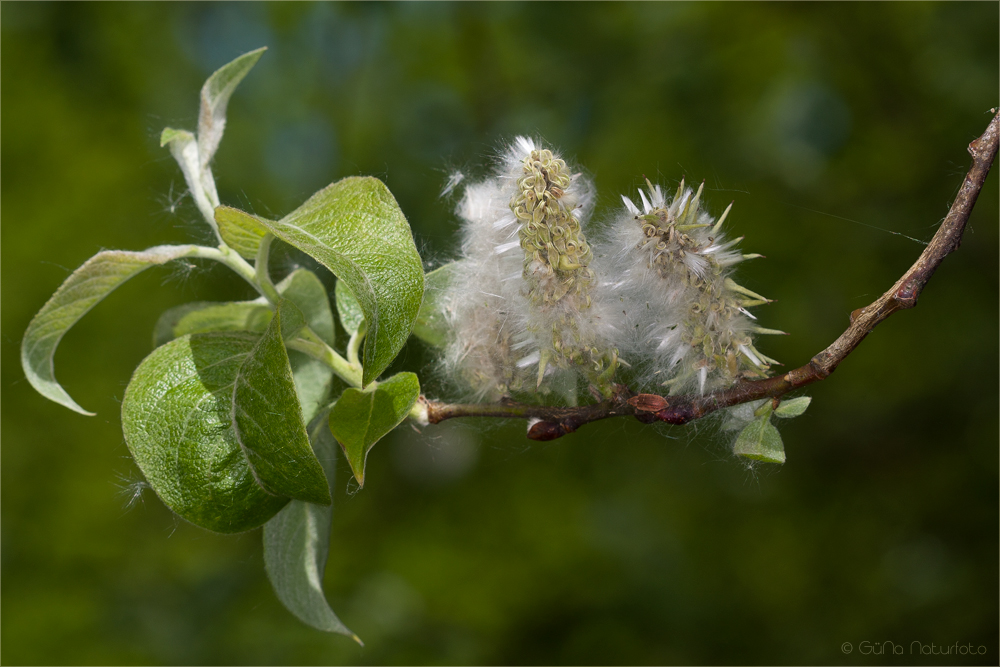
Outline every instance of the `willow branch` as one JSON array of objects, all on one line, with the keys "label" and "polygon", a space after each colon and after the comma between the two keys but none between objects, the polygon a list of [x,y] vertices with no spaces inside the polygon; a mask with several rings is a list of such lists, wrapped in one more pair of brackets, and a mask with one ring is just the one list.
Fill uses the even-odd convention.
[{"label": "willow branch", "polygon": [[523,404],[506,399],[496,404],[449,404],[421,398],[426,406],[428,422],[435,423],[457,417],[497,417],[530,419],[528,438],[536,440],[551,440],[572,432],[584,424],[611,417],[632,416],[646,423],[661,421],[673,424],[683,424],[703,417],[717,410],[743,403],[769,398],[778,399],[784,394],[828,377],[877,325],[897,311],[914,307],[923,289],[947,255],[958,249],[973,208],[996,156],[1000,139],[1000,113],[996,114],[983,134],[968,146],[973,163],[956,198],[933,238],[915,262],[888,291],[872,303],[851,313],[848,329],[828,347],[814,356],[807,364],[779,376],[758,380],[742,380],[727,388],[705,395],[661,396],[653,394],[634,394],[624,385],[616,385],[612,397],[601,402],[579,407],[558,407]]}]

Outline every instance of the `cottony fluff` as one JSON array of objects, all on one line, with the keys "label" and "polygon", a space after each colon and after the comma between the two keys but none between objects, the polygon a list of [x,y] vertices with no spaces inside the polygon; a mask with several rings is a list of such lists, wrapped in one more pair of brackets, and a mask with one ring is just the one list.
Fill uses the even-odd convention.
[{"label": "cottony fluff", "polygon": [[452,333],[444,355],[444,371],[481,399],[495,399],[515,392],[563,387],[574,391],[578,374],[606,391],[615,368],[616,351],[607,346],[607,331],[593,296],[597,281],[590,264],[594,256],[581,229],[592,208],[592,185],[582,174],[572,173],[562,159],[529,139],[519,136],[502,155],[495,176],[466,188],[457,211],[462,221],[462,257],[456,264],[453,282],[443,298]]},{"label": "cottony fluff", "polygon": [[758,327],[748,308],[769,301],[735,283],[730,276],[735,264],[758,255],[744,255],[734,248],[741,239],[725,241],[721,228],[730,208],[716,221],[700,208],[703,185],[695,193],[682,182],[674,198],[668,202],[660,187],[647,182],[648,191],[639,190],[640,207],[623,195],[624,209],[608,232],[607,251],[598,259],[597,268],[606,297],[618,306],[624,336],[616,342],[624,360],[638,367],[640,389],[656,391],[667,385],[673,394],[695,390],[701,393],[728,385],[740,378],[764,377],[772,361],[753,346],[753,334],[783,333]]}]

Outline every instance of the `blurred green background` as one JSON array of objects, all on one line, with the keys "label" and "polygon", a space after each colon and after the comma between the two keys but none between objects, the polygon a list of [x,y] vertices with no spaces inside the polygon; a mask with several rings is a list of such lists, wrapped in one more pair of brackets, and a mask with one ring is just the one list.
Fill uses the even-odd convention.
[{"label": "blurred green background", "polygon": [[[215,170],[223,202],[275,216],[288,212],[317,189],[346,175],[373,174],[385,180],[408,216],[425,260],[443,262],[456,249],[454,201],[438,195],[452,169],[483,174],[499,142],[521,132],[543,137],[590,171],[599,186],[598,221],[647,175],[666,184],[705,179],[707,206],[717,214],[734,199],[731,227],[748,251],[768,255],[741,268],[741,283],[778,301],[757,311],[762,323],[793,335],[763,342],[764,352],[797,367],[841,333],[851,312],[887,289],[923,248],[900,234],[928,241],[970,164],[964,147],[984,130],[998,101],[998,7],[997,3],[789,4],[44,4],[2,3],[2,657],[4,664],[673,663],[997,664],[998,658],[998,176],[990,175],[960,251],[945,262],[915,308],[881,325],[829,380],[811,388],[811,410],[783,428],[788,464],[747,470],[712,424],[656,429],[620,419],[599,423],[551,444],[529,444],[522,423],[455,422],[417,432],[406,425],[373,449],[363,492],[338,477],[332,554],[324,583],[333,607],[368,646],[312,631],[280,607],[263,572],[259,530],[230,538],[175,520],[150,491],[130,510],[121,488],[139,479],[120,432],[119,403],[132,370],[149,351],[152,326],[162,310],[189,301],[247,298],[250,289],[220,268],[152,269],[114,293],[68,334],[57,356],[57,377],[94,418],[82,417],[43,399],[28,386],[18,362],[20,337],[31,317],[72,269],[102,248],[134,249],[209,237],[158,134],[164,126],[195,127],[198,89],[207,75],[238,54],[265,44],[271,48],[234,96]],[[972,645],[982,656],[921,656],[911,642]],[[433,358],[413,342],[398,365],[427,373]],[[889,641],[905,655],[864,653],[863,644]]]}]

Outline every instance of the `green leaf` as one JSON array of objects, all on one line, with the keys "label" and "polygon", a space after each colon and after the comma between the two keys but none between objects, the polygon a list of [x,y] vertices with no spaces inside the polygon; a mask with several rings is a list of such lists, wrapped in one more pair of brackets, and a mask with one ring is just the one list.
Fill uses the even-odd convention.
[{"label": "green leaf", "polygon": [[[190,333],[206,333],[214,331],[239,331],[264,332],[274,313],[262,298],[254,301],[219,303],[215,302],[196,302],[169,309],[161,315],[154,331],[154,348],[178,337]],[[298,269],[276,285],[279,292],[302,309],[311,328],[329,344],[333,345],[333,316],[325,289],[316,275],[305,269]],[[327,404],[333,373],[325,364],[299,352],[287,351],[296,388],[305,421],[310,422],[321,407]],[[287,330],[283,336],[287,340],[289,336]],[[287,329],[287,320],[282,324]]]},{"label": "green leaf", "polygon": [[215,219],[223,241],[246,259],[255,259],[262,239],[268,233],[266,228],[256,222],[257,217],[237,210],[225,207],[221,207],[215,210]]},{"label": "green leaf", "polygon": [[140,252],[118,251],[103,251],[91,258],[69,276],[31,321],[22,340],[21,353],[22,366],[29,382],[42,395],[81,414],[94,415],[80,407],[56,381],[54,375],[54,354],[62,337],[81,317],[116,288],[145,269],[184,257],[195,256],[201,248],[193,245],[179,246],[157,246]]},{"label": "green leaf", "polygon": [[446,344],[449,330],[449,326],[442,299],[446,289],[454,279],[457,262],[452,262],[426,274],[424,296],[412,334],[434,347],[442,347]]},{"label": "green leaf", "polygon": [[804,413],[811,403],[811,397],[806,396],[802,396],[786,401],[782,401],[774,412],[774,416],[785,418],[793,418],[799,416]]},{"label": "green leaf", "polygon": [[190,192],[199,209],[216,233],[220,233],[214,218],[214,209],[220,203],[211,169],[209,165],[220,143],[226,123],[226,109],[230,98],[236,87],[266,50],[262,48],[239,57],[221,68],[211,75],[202,87],[197,140],[191,132],[166,127],[161,134],[161,146],[169,146],[171,153],[181,168]]},{"label": "green leaf", "polygon": [[[335,331],[332,312],[326,290],[319,278],[308,269],[298,269],[275,286],[282,295],[299,307],[311,329],[331,347],[335,341]],[[299,352],[288,351],[297,393],[307,424],[327,403],[333,375],[329,367],[319,361]]]},{"label": "green leaf", "polygon": [[153,336],[153,348],[158,347],[177,337],[174,333],[174,329],[183,318],[188,314],[204,308],[208,308],[219,305],[217,302],[192,302],[187,304],[183,304],[169,309],[161,314],[154,327]]},{"label": "green leaf", "polygon": [[366,385],[379,376],[400,351],[409,335],[421,304],[423,292],[423,272],[408,224],[391,193],[381,181],[370,177],[345,178],[321,190],[288,216],[276,222],[253,218],[277,237],[316,259],[347,285],[359,303],[369,327],[364,346],[362,385]]},{"label": "green leaf", "polygon": [[363,488],[365,476],[365,464],[368,453],[375,443],[403,421],[418,398],[420,391],[418,377],[412,373],[400,373],[366,391],[351,388],[345,390],[332,409],[329,420],[332,433],[343,449],[357,481]]},{"label": "green leaf", "polygon": [[361,326],[365,319],[361,306],[356,299],[350,289],[345,282],[338,280],[335,286],[335,297],[337,310],[343,327],[351,336],[355,335]]},{"label": "green leaf", "polygon": [[304,320],[294,305],[283,299],[270,325],[247,357],[234,378],[232,401],[232,420],[236,439],[242,448],[258,481],[265,490],[277,496],[284,496],[326,505],[331,502],[324,473],[310,446],[282,336],[282,322],[297,318],[301,325],[289,327],[301,330]]},{"label": "green leaf", "polygon": [[[289,340],[297,336],[308,324],[302,311],[289,299],[281,298],[277,305],[277,311],[280,315],[280,338],[283,340]],[[274,323],[273,318],[271,325]]]},{"label": "green leaf", "polygon": [[785,453],[780,435],[775,427],[770,423],[769,416],[764,416],[756,419],[749,423],[740,433],[734,446],[734,454],[749,459],[781,464],[785,462]]},{"label": "green leaf", "polygon": [[[331,347],[335,342],[333,316],[326,290],[319,278],[308,269],[297,269],[276,286],[279,292],[301,310],[310,328]],[[296,388],[305,421],[309,423],[322,407],[327,404],[333,374],[329,367],[319,361],[299,352],[288,351]]]},{"label": "green leaf", "polygon": [[233,423],[233,401],[234,385],[244,363],[256,346],[260,337],[249,333],[213,333],[186,335],[155,349],[137,368],[126,390],[122,406],[122,421],[127,445],[137,464],[156,493],[169,508],[186,520],[210,530],[226,533],[242,532],[263,524],[288,503],[289,499],[268,494],[258,483],[237,438]]},{"label": "green leaf", "polygon": [[[360,639],[343,624],[330,607],[323,592],[322,583],[329,550],[333,507],[294,500],[263,526],[264,557],[266,570],[279,600],[298,618],[312,627],[324,631],[348,635],[363,645]],[[326,473],[332,496],[336,465],[336,446],[331,435],[324,415],[313,428],[310,435],[313,448]]]},{"label": "green leaf", "polygon": [[[170,340],[189,333],[206,333],[214,331],[249,331],[261,333],[266,330],[273,314],[265,299],[261,298],[252,301],[230,302],[195,302],[181,305],[170,309],[161,314],[154,329],[154,348]],[[307,320],[302,324],[307,324],[331,346],[334,341],[333,317],[324,286],[316,275],[305,269],[298,269],[284,279],[276,286],[279,293],[297,306]],[[287,322],[284,338],[288,339]]]},{"label": "green leaf", "polygon": [[266,329],[274,312],[262,301],[245,301],[243,302],[196,302],[174,307],[161,314],[154,329],[154,346],[159,346],[172,339],[191,333],[205,333],[217,331],[248,331],[260,333]]},{"label": "green leaf", "polygon": [[333,378],[333,374],[330,368],[323,363],[303,353],[288,349],[288,354],[293,376],[296,391],[302,411],[304,421],[308,424],[329,402],[329,395]]},{"label": "green leaf", "polygon": [[201,102],[198,127],[198,139],[200,163],[203,170],[207,167],[218,147],[224,132],[227,106],[230,99],[237,86],[265,52],[266,46],[242,55],[220,68],[207,79],[201,90]]},{"label": "green leaf", "polygon": [[280,294],[298,307],[304,316],[310,328],[325,342],[332,347],[335,342],[335,330],[333,316],[326,288],[316,274],[301,267],[290,274],[280,282],[276,286]]}]

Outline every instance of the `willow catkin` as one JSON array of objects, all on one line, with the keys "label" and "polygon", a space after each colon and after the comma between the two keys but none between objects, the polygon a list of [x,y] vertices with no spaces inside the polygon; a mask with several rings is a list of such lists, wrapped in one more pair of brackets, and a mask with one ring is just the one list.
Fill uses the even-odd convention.
[{"label": "willow catkin", "polygon": [[467,187],[457,210],[462,222],[462,255],[445,301],[452,333],[443,358],[444,371],[477,398],[494,398],[524,391],[574,390],[579,379],[607,392],[616,364],[616,351],[609,346],[600,308],[595,306],[596,275],[590,267],[593,255],[582,229],[592,207],[592,186],[582,174],[572,172],[561,157],[527,138],[518,137],[503,154],[495,176]]},{"label": "willow catkin", "polygon": [[682,182],[672,200],[668,201],[659,186],[648,183],[648,191],[639,190],[640,207],[623,195],[624,207],[604,239],[607,247],[597,263],[608,298],[620,304],[623,336],[615,342],[625,360],[638,367],[638,388],[653,391],[667,385],[673,394],[689,391],[704,392],[733,384],[737,379],[764,377],[773,360],[760,353],[753,344],[753,334],[783,333],[759,327],[748,308],[769,301],[732,281],[733,266],[756,255],[743,255],[734,247],[741,239],[725,240],[722,227],[732,205],[717,221],[700,207],[703,184],[695,193]]}]

